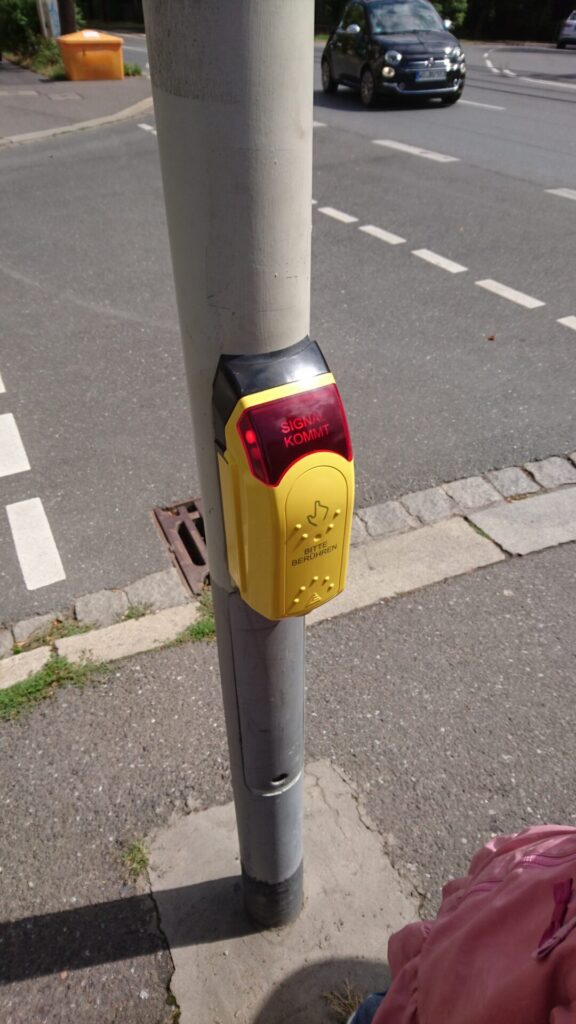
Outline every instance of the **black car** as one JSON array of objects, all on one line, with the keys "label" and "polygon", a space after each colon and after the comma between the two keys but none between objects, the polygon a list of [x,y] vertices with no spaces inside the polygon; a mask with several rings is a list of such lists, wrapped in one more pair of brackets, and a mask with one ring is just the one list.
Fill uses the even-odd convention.
[{"label": "black car", "polygon": [[438,98],[445,104],[454,104],[462,94],[466,71],[464,54],[456,38],[449,30],[451,23],[444,22],[429,0],[352,0],[345,8],[341,22],[328,40],[322,56],[322,85],[325,93],[334,93],[340,84],[359,88],[362,101],[366,106],[372,106],[378,95],[386,94],[401,97],[421,97]]}]

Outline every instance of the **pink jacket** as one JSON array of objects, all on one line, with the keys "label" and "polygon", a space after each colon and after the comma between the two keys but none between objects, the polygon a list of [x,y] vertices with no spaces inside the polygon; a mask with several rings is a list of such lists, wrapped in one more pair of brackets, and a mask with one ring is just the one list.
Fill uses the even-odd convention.
[{"label": "pink jacket", "polygon": [[388,955],[393,982],[372,1024],[576,1024],[576,829],[552,825],[528,828],[517,835],[494,838],[473,857],[468,875],[444,886],[441,908],[435,920],[408,925],[389,939]]}]

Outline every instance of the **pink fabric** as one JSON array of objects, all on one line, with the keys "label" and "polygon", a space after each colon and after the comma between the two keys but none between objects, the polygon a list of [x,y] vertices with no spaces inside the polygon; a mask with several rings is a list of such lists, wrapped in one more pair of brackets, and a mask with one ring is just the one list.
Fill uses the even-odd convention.
[{"label": "pink fabric", "polygon": [[576,1024],[576,829],[554,825],[529,828],[516,835],[497,837],[474,855],[467,876],[450,882],[444,887],[441,907],[435,921],[413,923],[391,937],[387,951],[393,982],[374,1019],[373,1024]]}]

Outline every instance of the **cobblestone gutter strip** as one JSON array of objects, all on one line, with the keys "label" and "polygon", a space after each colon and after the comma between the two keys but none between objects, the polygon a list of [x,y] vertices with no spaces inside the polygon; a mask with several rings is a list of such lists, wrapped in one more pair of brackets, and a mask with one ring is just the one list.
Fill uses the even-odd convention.
[{"label": "cobblestone gutter strip", "polygon": [[[566,457],[554,457],[459,480],[357,511],[354,517],[349,579],[345,593],[307,617],[313,623],[506,559],[576,539],[576,452]],[[199,617],[198,607],[174,568],[141,579],[123,589],[108,590],[80,597],[75,603],[72,616],[58,611],[0,628],[0,690],[39,670],[55,650],[71,659],[110,660],[151,649],[169,641]],[[13,652],[47,633],[60,620],[91,631],[54,640],[52,647],[45,645],[18,653]]]}]

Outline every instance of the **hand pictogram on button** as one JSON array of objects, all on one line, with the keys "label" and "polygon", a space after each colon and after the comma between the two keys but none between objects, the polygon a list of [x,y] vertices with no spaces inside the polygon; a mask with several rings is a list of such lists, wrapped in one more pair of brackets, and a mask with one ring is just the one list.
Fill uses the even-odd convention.
[{"label": "hand pictogram on button", "polygon": [[320,526],[325,521],[329,511],[329,508],[320,501],[316,500],[313,514],[307,516],[307,520],[311,526],[316,527]]}]

